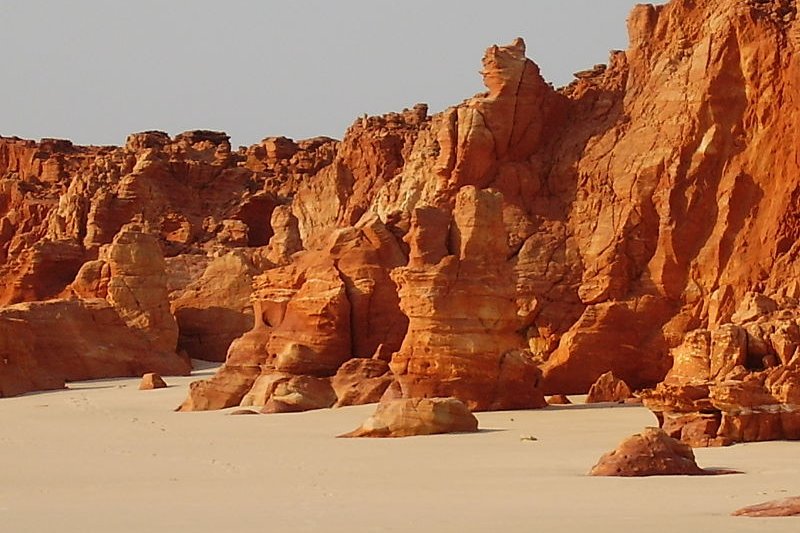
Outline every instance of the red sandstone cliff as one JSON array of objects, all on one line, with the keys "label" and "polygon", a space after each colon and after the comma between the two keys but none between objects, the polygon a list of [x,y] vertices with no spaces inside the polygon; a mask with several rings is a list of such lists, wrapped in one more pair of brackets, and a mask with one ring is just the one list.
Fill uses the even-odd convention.
[{"label": "red sandstone cliff", "polygon": [[[544,81],[521,41],[488,49],[482,63],[486,92],[429,118],[426,107],[357,120],[341,142],[323,138],[296,142],[279,137],[233,152],[224,133],[190,132],[171,138],[157,131],[132,135],[124,147],[76,147],[67,142],[0,139],[0,305],[63,296],[85,262],[93,260],[131,220],[159,239],[166,258],[167,283],[179,330],[179,347],[193,357],[223,360],[227,345],[256,322],[256,328],[230,346],[228,362],[214,382],[194,389],[187,409],[270,400],[278,378],[303,393],[302,375],[327,382],[351,357],[391,359],[401,392],[407,395],[455,394],[478,409],[539,405],[542,393],[583,393],[607,370],[636,389],[660,383],[672,366],[672,353],[687,332],[729,323],[739,301],[749,292],[761,293],[796,309],[800,292],[800,27],[794,0],[674,0],[664,6],[637,5],[629,17],[630,46],[557,91]],[[765,370],[763,360],[747,359],[754,372]],[[465,242],[479,243],[479,249],[461,249]],[[492,227],[483,237],[476,228]]]}]

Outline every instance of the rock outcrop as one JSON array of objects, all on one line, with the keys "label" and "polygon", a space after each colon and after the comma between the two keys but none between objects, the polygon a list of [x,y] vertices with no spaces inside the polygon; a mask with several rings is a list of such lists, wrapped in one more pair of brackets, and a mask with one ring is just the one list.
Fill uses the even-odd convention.
[{"label": "rock outcrop", "polygon": [[[178,339],[178,326],[170,311],[166,281],[165,262],[158,242],[155,237],[139,231],[123,228],[115,237],[111,244],[100,248],[100,260],[86,264],[93,271],[98,270],[101,274],[98,286],[106,291],[104,295],[98,294],[96,296],[105,298],[132,329],[137,330],[150,341],[155,349],[171,352],[175,352]],[[108,272],[107,281],[103,279],[103,272]]]},{"label": "rock outcrop", "polygon": [[210,379],[195,381],[190,384],[188,397],[184,401],[176,410],[184,412],[214,410],[237,406],[253,386],[254,382],[261,372],[261,366],[266,358],[266,345],[269,339],[270,329],[258,320],[254,328],[241,337],[233,341],[227,352],[226,361]]},{"label": "rock outcrop", "polygon": [[[272,396],[278,392],[277,383],[289,382],[283,388],[312,383],[315,387],[299,386],[293,389],[292,396],[313,396],[321,399],[296,400],[295,405],[308,409],[378,401],[393,379],[384,368],[383,376],[374,375],[374,370],[356,371],[355,367],[370,364],[354,362],[375,355],[389,355],[398,349],[405,335],[408,321],[401,311],[396,287],[389,274],[391,270],[405,262],[405,256],[392,233],[378,219],[368,218],[356,227],[339,230],[317,249],[296,253],[293,263],[269,269],[254,278],[252,297],[256,327],[232,344],[225,363],[218,373],[204,384],[193,385],[190,396],[180,409],[185,411],[213,409],[242,404],[268,406],[285,402]],[[319,393],[321,387],[331,390],[331,395]],[[333,394],[329,377],[340,396]],[[375,361],[372,366],[381,366],[381,361]]]},{"label": "rock outcrop", "polygon": [[709,474],[697,465],[691,447],[677,440],[670,437],[660,429],[648,428],[644,432],[632,436],[625,440],[614,450],[603,456],[591,470],[589,476],[600,476],[639,477],[673,475],[702,475]]},{"label": "rock outcrop", "polygon": [[[795,1],[674,0],[662,6],[636,5],[628,20],[629,48],[612,52],[608,63],[578,73],[571,85],[557,90],[545,81],[519,38],[507,46],[490,46],[482,60],[485,92],[430,117],[426,106],[356,120],[341,140],[272,138],[234,151],[224,133],[196,130],[171,137],[158,131],[132,134],[123,147],[78,147],[67,141],[0,138],[0,305],[59,297],[78,287],[90,294],[109,293],[106,249],[132,221],[154,236],[165,254],[172,311],[177,315],[179,348],[194,356],[228,360],[216,380],[193,389],[197,405],[239,404],[258,378],[273,373],[329,379],[351,358],[370,358],[380,347],[405,396],[455,395],[477,410],[542,406],[541,394],[583,394],[608,371],[637,391],[663,381],[683,343],[717,345],[709,363],[718,393],[689,390],[675,393],[714,397],[726,413],[761,405],[791,406],[792,332],[749,333],[745,368],[753,377],[727,390],[720,376],[736,372],[740,333],[724,324],[747,324],[773,314],[766,297],[790,311],[800,297],[800,123],[794,102],[800,101],[800,28]],[[781,414],[781,431],[739,421],[723,433],[737,439],[791,434],[793,423]],[[247,299],[259,307],[253,312],[258,350],[231,359],[228,343],[251,327]],[[741,315],[736,308],[750,293],[760,294]],[[158,329],[155,314],[135,319]],[[754,391],[774,398],[777,403],[752,400]],[[172,345],[174,333],[152,336]],[[750,338],[769,342],[768,351]]]},{"label": "rock outcrop", "polygon": [[554,395],[550,396],[547,400],[548,405],[571,405],[572,403],[568,396],[561,394],[557,394],[559,395]]},{"label": "rock outcrop", "polygon": [[395,400],[379,404],[375,413],[356,430],[339,436],[342,437],[403,437],[449,433],[465,433],[478,431],[478,421],[463,403],[454,398],[412,398]]},{"label": "rock outcrop", "polygon": [[64,387],[64,381],[140,375],[152,371],[164,374],[187,374],[191,368],[189,360],[176,354],[178,330],[174,317],[169,312],[164,261],[157,238],[132,228],[125,228],[117,234],[112,243],[100,248],[100,259],[84,263],[65,292],[70,298],[19,304],[0,308],[0,330],[4,339],[0,343],[3,364],[0,368],[0,395],[12,395],[30,391]]},{"label": "rock outcrop", "polygon": [[731,318],[737,322],[724,324],[712,330],[695,330],[686,335],[683,343],[673,351],[674,365],[666,379],[653,390],[642,393],[645,405],[655,412],[663,429],[673,436],[696,447],[726,445],[733,443],[783,439],[800,440],[800,314],[792,301],[790,309],[781,309],[778,303],[762,295],[748,294]]},{"label": "rock outcrop", "polygon": [[295,375],[271,372],[259,376],[240,404],[244,406],[253,405],[263,406],[261,413],[277,413],[300,412],[332,407],[337,400],[337,396],[328,379],[304,375]]},{"label": "rock outcrop", "polygon": [[100,299],[83,300],[57,300],[17,304],[0,308],[0,397],[14,396],[24,392],[63,388],[66,381],[142,375],[153,371],[165,375],[181,375],[190,372],[189,361],[179,358],[175,353],[160,348],[147,337],[129,327],[109,303]]}]

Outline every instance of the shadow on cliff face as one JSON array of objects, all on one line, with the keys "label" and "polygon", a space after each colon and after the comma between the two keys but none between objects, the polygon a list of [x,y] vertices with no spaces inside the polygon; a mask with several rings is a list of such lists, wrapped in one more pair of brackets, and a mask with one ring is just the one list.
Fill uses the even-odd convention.
[{"label": "shadow on cliff face", "polygon": [[253,314],[241,312],[226,308],[214,306],[206,308],[183,308],[175,310],[175,315],[179,329],[178,351],[184,350],[191,358],[208,361],[221,362],[225,361],[226,354],[231,342],[251,329],[253,325]]}]

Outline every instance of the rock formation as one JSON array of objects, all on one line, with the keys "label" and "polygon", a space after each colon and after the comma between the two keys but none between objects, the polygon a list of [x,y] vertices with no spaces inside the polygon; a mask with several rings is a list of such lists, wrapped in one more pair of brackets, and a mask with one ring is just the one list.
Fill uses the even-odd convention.
[{"label": "rock formation", "polygon": [[58,300],[17,304],[0,309],[0,398],[32,391],[63,388],[66,381],[142,375],[153,371],[166,375],[187,374],[190,368],[189,362],[179,358],[174,353],[161,349],[136,330],[129,327],[109,303],[102,299]]},{"label": "rock formation", "polygon": [[600,476],[641,477],[661,475],[704,475],[708,473],[697,465],[691,448],[680,441],[670,437],[661,430],[654,428],[647,428],[644,432],[632,436],[623,441],[616,449],[603,456],[591,470],[589,476]]},{"label": "rock formation", "polygon": [[0,342],[0,396],[63,387],[65,381],[139,375],[151,371],[167,374],[187,374],[191,368],[189,360],[175,354],[178,332],[174,318],[169,312],[164,261],[158,242],[153,236],[126,227],[116,235],[112,243],[100,249],[100,259],[88,262],[81,266],[74,281],[63,292],[71,298],[19,304],[0,308],[0,330],[4,339]]},{"label": "rock formation", "polygon": [[800,314],[793,299],[789,308],[781,309],[778,303],[766,296],[751,293],[745,297],[732,317],[733,323],[724,324],[712,330],[695,330],[686,335],[683,343],[673,351],[674,364],[665,380],[654,389],[643,394],[644,404],[655,412],[663,429],[671,435],[693,446],[713,446],[744,442],[784,439],[800,439]]},{"label": "rock formation", "polygon": [[228,348],[232,341],[251,329],[253,325],[252,307],[250,301],[253,277],[257,270],[254,260],[242,251],[235,250],[211,261],[199,277],[191,281],[184,287],[171,293],[171,309],[176,319],[180,333],[178,347],[194,358],[210,361],[224,361]]},{"label": "rock formation", "polygon": [[[400,310],[396,287],[389,275],[390,270],[405,262],[405,257],[395,238],[379,220],[370,217],[356,227],[336,231],[319,249],[297,253],[291,264],[268,269],[254,279],[252,296],[256,327],[231,345],[225,363],[215,376],[203,384],[192,385],[190,396],[180,409],[185,411],[223,408],[241,404],[271,406],[277,380],[291,384],[314,383],[315,387],[301,387],[292,393],[295,397],[307,395],[321,397],[324,401],[297,400],[296,404],[307,409],[329,407],[338,401],[342,405],[377,402],[393,378],[382,378],[371,371],[352,373],[356,367],[371,364],[355,362],[373,355],[390,354],[399,348],[405,334],[408,321]],[[383,390],[366,394],[374,377],[378,379]],[[354,394],[350,387],[364,388],[364,393]],[[319,394],[320,386],[330,390],[331,394]],[[344,385],[346,373],[351,375],[349,387]],[[334,394],[329,378],[342,396]]]},{"label": "rock formation", "polygon": [[357,429],[339,437],[402,437],[448,433],[478,432],[478,421],[463,403],[453,398],[412,398],[410,399],[401,399],[379,404],[375,413]]},{"label": "rock formation", "polygon": [[[137,231],[123,228],[115,237],[111,244],[100,248],[100,260],[86,263],[79,272],[77,280],[83,280],[81,275],[89,266],[91,271],[101,273],[99,282],[100,290],[105,289],[105,294],[96,294],[97,297],[105,297],[130,327],[138,331],[149,340],[156,349],[172,352],[176,350],[178,338],[178,326],[170,310],[166,283],[165,264],[158,242],[153,236]],[[105,272],[109,272],[107,280],[102,279]]]},{"label": "rock formation", "polygon": [[473,410],[534,408],[546,405],[539,386],[540,373],[516,332],[525,325],[526,316],[521,316],[516,300],[512,268],[506,259],[509,254],[502,218],[502,195],[466,186],[459,191],[451,221],[441,212],[420,208],[413,213],[409,235],[410,257],[408,266],[395,269],[393,276],[399,286],[401,308],[409,318],[409,329],[401,348],[392,358],[391,366],[405,397],[456,397]]},{"label": "rock formation", "polygon": [[[170,309],[177,317],[179,349],[193,356],[227,360],[218,377],[193,388],[187,409],[240,404],[259,378],[275,375],[329,380],[352,358],[387,360],[400,385],[387,389],[408,396],[456,395],[477,410],[544,405],[541,394],[583,394],[607,371],[637,391],[662,382],[684,347],[708,345],[716,392],[686,388],[667,397],[712,398],[717,413],[738,413],[722,434],[693,426],[701,435],[747,440],[794,434],[792,416],[749,416],[754,407],[790,412],[793,404],[792,329],[749,333],[745,368],[751,377],[719,378],[737,370],[738,327],[772,315],[767,298],[792,313],[800,296],[800,127],[795,102],[800,101],[800,29],[796,3],[788,0],[674,0],[662,6],[639,5],[630,13],[628,50],[612,52],[608,63],[577,73],[574,83],[556,90],[543,79],[521,40],[488,49],[482,61],[485,92],[430,117],[426,106],[356,120],[340,141],[321,137],[298,141],[277,137],[234,151],[224,133],[196,130],[171,137],[161,132],[133,133],[122,147],[78,147],[67,141],[0,138],[0,305],[39,301],[71,294],[112,294],[121,288],[106,285],[114,258],[104,255],[132,222],[156,238],[164,253]],[[173,348],[174,332],[164,312],[138,314],[129,303],[114,301],[129,326]],[[696,406],[674,409],[666,398],[661,412],[708,414]],[[744,314],[733,315],[748,293],[760,294]],[[768,429],[779,417],[781,430]]]},{"label": "rock formation", "polygon": [[244,398],[240,405],[256,405],[263,406],[262,413],[275,413],[298,412],[332,407],[337,400],[337,396],[330,383],[329,379],[303,375],[282,374],[276,371],[259,376],[251,389]]},{"label": "rock formation", "polygon": [[384,394],[394,381],[394,377],[391,372],[388,363],[380,359],[355,358],[344,363],[338,370],[336,374],[330,381],[337,398],[336,406],[340,407],[380,402]]}]

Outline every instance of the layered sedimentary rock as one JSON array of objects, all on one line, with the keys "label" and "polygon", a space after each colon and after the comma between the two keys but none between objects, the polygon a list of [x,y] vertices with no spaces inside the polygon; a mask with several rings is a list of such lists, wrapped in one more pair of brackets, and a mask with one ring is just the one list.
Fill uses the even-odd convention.
[{"label": "layered sedimentary rock", "polygon": [[296,143],[287,139],[266,139],[259,145],[233,152],[224,132],[194,131],[171,137],[161,132],[147,132],[130,135],[124,147],[76,147],[68,141],[44,140],[39,143],[13,138],[0,138],[0,304],[43,299],[59,295],[86,261],[96,259],[101,246],[110,243],[123,226],[133,221],[144,225],[158,237],[167,258],[223,253],[235,247],[259,247],[267,244],[273,232],[271,217],[281,197],[292,196],[303,181],[333,163],[337,141],[321,138]]},{"label": "layered sedimentary rock", "polygon": [[643,394],[645,405],[655,412],[662,426],[669,434],[694,446],[711,446],[745,442],[781,439],[800,439],[800,317],[795,300],[788,301],[790,309],[781,309],[777,302],[762,295],[752,293],[743,299],[739,308],[732,316],[733,323],[724,324],[712,330],[696,330],[689,333],[682,344],[674,350],[674,365],[665,380],[654,389]]},{"label": "layered sedimentary rock", "polygon": [[[575,167],[578,179],[573,206],[574,234],[584,266],[579,294],[589,313],[615,299],[631,309],[630,321],[614,322],[604,320],[574,327],[545,367],[545,377],[560,388],[588,384],[568,377],[581,362],[590,365],[599,357],[609,357],[608,366],[635,388],[652,379],[625,362],[643,361],[651,369],[664,369],[664,348],[694,327],[726,321],[714,301],[722,294],[735,301],[760,284],[783,291],[796,275],[799,179],[795,141],[784,142],[777,139],[798,139],[797,114],[778,111],[786,100],[795,101],[798,96],[798,28],[795,5],[785,2],[738,2],[721,0],[698,3],[674,1],[664,6],[637,6],[629,19],[631,46],[600,77],[576,82],[572,98],[588,89],[595,94],[578,98],[588,104],[593,99],[596,120],[612,120],[589,136]],[[580,333],[601,346],[571,346],[571,340]],[[658,307],[642,307],[642,293],[658,299]],[[646,353],[659,354],[656,360],[648,360]],[[621,84],[608,86],[615,75]]]},{"label": "layered sedimentary rock", "polygon": [[209,379],[192,382],[189,387],[189,395],[176,410],[183,411],[200,411],[221,409],[239,405],[243,398],[251,389],[256,379],[261,374],[261,366],[266,358],[266,345],[269,339],[270,331],[260,320],[253,329],[241,337],[232,342],[228,350],[225,362],[215,374]]},{"label": "layered sedimentary rock", "polygon": [[387,362],[380,359],[355,358],[348,361],[339,368],[336,374],[330,381],[337,398],[336,406],[341,407],[353,405],[359,405],[379,402],[387,390],[395,380]]},{"label": "layered sedimentary rock", "polygon": [[[164,259],[157,240],[152,235],[124,228],[115,237],[111,244],[100,249],[100,260],[90,263],[92,270],[98,267],[101,273],[99,286],[107,292],[103,295],[130,327],[138,331],[149,340],[156,349],[169,352],[175,352],[178,338],[178,326],[169,308]],[[109,272],[107,282],[103,279],[105,271]]]},{"label": "layered sedimentary rock", "polygon": [[272,372],[259,376],[248,393],[244,397],[240,405],[246,406],[253,405],[263,406],[261,413],[276,413],[299,412],[332,407],[337,400],[336,393],[332,387],[329,379],[305,375],[295,375],[277,372]]},{"label": "layered sedimentary rock", "polygon": [[[171,137],[157,131],[131,135],[123,147],[77,147],[67,141],[0,139],[0,305],[60,296],[82,268],[93,290],[104,290],[99,254],[130,221],[143,224],[158,238],[167,258],[167,277],[180,330],[180,347],[193,355],[221,359],[226,344],[247,327],[246,297],[260,306],[262,350],[225,367],[242,369],[221,388],[237,392],[208,406],[240,401],[261,373],[277,372],[328,379],[351,357],[369,358],[381,347],[384,360],[398,352],[392,365],[406,394],[459,394],[479,409],[532,404],[515,384],[533,380],[528,359],[542,366],[544,394],[583,393],[608,370],[635,390],[657,385],[672,368],[671,352],[694,330],[715,331],[734,320],[737,305],[749,291],[795,306],[800,294],[800,131],[796,102],[800,100],[800,28],[795,1],[674,0],[662,6],[638,5],[629,16],[629,49],[612,52],[608,63],[577,73],[575,83],[556,90],[543,79],[521,40],[488,49],[482,61],[486,92],[430,117],[424,104],[403,112],[357,119],[341,140],[273,138],[233,151],[225,134],[198,130]],[[460,301],[506,301],[497,332],[503,354],[513,346],[524,359],[505,358],[501,379],[478,357],[456,373],[474,380],[475,388],[452,386],[461,332],[475,329],[475,314],[453,329],[454,308],[444,301],[426,309],[411,296],[411,286],[435,293],[456,286]],[[476,228],[493,228],[485,250],[459,251],[456,218],[465,186],[499,193],[490,211],[475,208]],[[234,249],[249,259],[247,268],[220,269],[237,281],[202,278],[203,268]],[[438,330],[432,338],[444,355],[425,354],[425,333]],[[472,269],[483,281],[470,282],[458,269]],[[491,269],[510,282],[487,283]],[[491,256],[483,271],[472,258]],[[519,320],[514,331],[510,325],[512,303]],[[691,333],[688,342],[703,343],[702,334]],[[790,342],[769,355],[788,354]],[[768,308],[755,306],[756,315],[770,314]],[[255,281],[248,297],[247,276]]]},{"label": "layered sedimentary rock", "polygon": [[392,274],[399,286],[401,308],[409,318],[409,329],[401,348],[392,358],[391,366],[405,397],[457,397],[472,410],[534,408],[547,405],[539,387],[540,374],[517,331],[523,327],[527,317],[520,314],[516,300],[512,266],[507,260],[509,253],[502,217],[502,195],[466,186],[458,192],[452,218],[443,212],[421,208],[414,212],[408,237],[410,260],[408,266],[396,269]]}]

